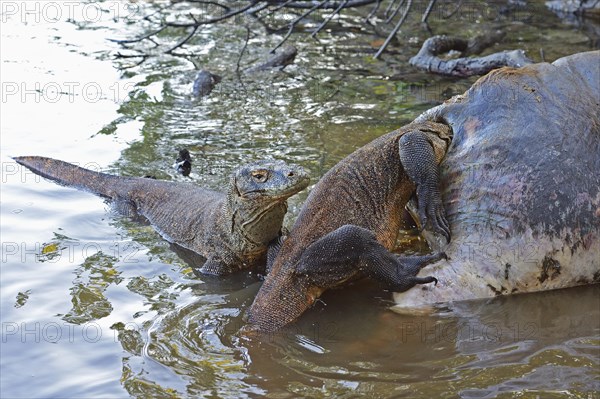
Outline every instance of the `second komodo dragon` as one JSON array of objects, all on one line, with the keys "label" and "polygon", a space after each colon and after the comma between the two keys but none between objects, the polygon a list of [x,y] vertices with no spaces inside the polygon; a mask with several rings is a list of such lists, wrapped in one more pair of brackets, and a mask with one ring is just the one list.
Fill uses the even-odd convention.
[{"label": "second komodo dragon", "polygon": [[416,277],[425,264],[445,258],[443,253],[411,257],[401,257],[389,252],[394,248],[401,223],[404,208],[416,189],[420,221],[424,227],[428,220],[433,230],[450,241],[450,234],[440,196],[438,166],[446,152],[453,133],[449,126],[432,122],[419,124],[411,124],[382,136],[351,154],[327,172],[312,190],[286,240],[271,247],[269,251],[268,274],[248,313],[248,331],[256,330],[265,332],[274,331],[293,321],[312,305],[325,290],[339,286],[351,280],[366,276],[379,280],[395,292],[405,291],[418,284],[437,282],[434,276]]},{"label": "second komodo dragon", "polygon": [[225,193],[204,189],[189,183],[168,182],[145,178],[123,177],[93,171],[59,160],[35,156],[15,157],[16,162],[30,169],[37,174],[62,184],[86,190],[115,201],[133,205],[137,212],[147,218],[157,231],[167,240],[200,254],[208,260],[199,271],[206,274],[222,275],[254,266],[264,261],[269,244],[280,235],[283,219],[287,209],[287,199],[307,187],[309,179],[303,168],[280,161],[260,161],[242,166],[232,173],[230,183]]}]

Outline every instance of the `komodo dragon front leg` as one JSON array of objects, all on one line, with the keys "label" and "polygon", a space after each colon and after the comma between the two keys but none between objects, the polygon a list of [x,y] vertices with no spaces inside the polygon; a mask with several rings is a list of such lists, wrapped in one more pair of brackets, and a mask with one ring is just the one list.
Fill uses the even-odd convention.
[{"label": "komodo dragon front leg", "polygon": [[399,149],[400,159],[404,170],[410,179],[416,186],[416,192],[418,207],[418,215],[423,229],[429,221],[434,232],[443,235],[450,243],[450,232],[449,225],[446,219],[439,188],[439,163],[447,148],[445,142],[432,143],[427,135],[420,131],[416,130],[404,134],[399,141]]}]

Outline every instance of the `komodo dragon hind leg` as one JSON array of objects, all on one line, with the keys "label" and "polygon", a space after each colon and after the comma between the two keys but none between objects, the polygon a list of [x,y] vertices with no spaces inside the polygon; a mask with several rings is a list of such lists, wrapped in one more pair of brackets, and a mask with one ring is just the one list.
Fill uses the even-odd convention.
[{"label": "komodo dragon hind leg", "polygon": [[376,240],[375,236],[370,230],[354,225],[344,225],[309,245],[301,257],[296,268],[296,273],[307,276],[313,283],[322,288],[328,288],[336,285],[361,272],[372,278],[381,282],[388,288],[395,291],[405,291],[417,284],[423,284],[438,281],[433,277],[416,277],[421,268],[427,264],[444,258],[446,254],[441,254],[413,257],[400,257],[390,252]]},{"label": "komodo dragon hind leg", "polygon": [[447,242],[450,242],[450,234],[449,225],[446,219],[439,188],[439,166],[431,143],[423,132],[416,130],[407,133],[402,136],[399,141],[399,149],[400,159],[404,170],[410,179],[416,186],[416,190],[418,206],[418,214],[422,228],[426,226],[429,221],[433,231],[444,236]]},{"label": "komodo dragon hind leg", "polygon": [[398,276],[407,276],[404,283],[390,288],[397,292],[402,292],[407,290],[418,284],[422,284],[435,283],[436,286],[438,281],[434,276],[416,277],[416,276],[422,268],[434,262],[436,262],[442,259],[448,259],[447,255],[443,252],[434,254],[421,256],[411,256],[407,257],[401,256],[396,256],[398,267],[402,271],[398,271]]},{"label": "komodo dragon hind leg", "polygon": [[397,259],[407,273],[411,273],[415,275],[424,267],[434,262],[438,261],[442,259],[447,259],[447,255],[443,252],[438,253],[434,254],[419,256],[397,256]]},{"label": "komodo dragon hind leg", "polygon": [[302,255],[295,269],[295,273],[306,276],[314,284],[322,288],[329,288],[345,281],[360,271],[359,267],[362,255],[369,240],[374,239],[373,235],[370,231],[355,225],[344,225],[320,238],[308,246]]},{"label": "komodo dragon hind leg", "polygon": [[430,255],[405,257],[393,254],[383,247],[379,248],[373,244],[373,249],[365,253],[364,270],[369,276],[383,283],[389,289],[396,292],[403,292],[413,287],[417,284],[425,284],[434,282],[437,286],[437,280],[434,276],[420,277],[416,276],[422,268],[431,263],[443,259],[447,258],[445,253],[439,253]]}]

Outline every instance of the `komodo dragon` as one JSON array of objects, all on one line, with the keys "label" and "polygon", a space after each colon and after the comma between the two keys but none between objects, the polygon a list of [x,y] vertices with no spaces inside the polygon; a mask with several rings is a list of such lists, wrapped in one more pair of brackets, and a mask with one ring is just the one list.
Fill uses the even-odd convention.
[{"label": "komodo dragon", "polygon": [[246,317],[250,325],[247,330],[273,331],[291,322],[311,306],[323,291],[362,276],[369,276],[378,280],[394,291],[405,291],[417,284],[437,282],[434,277],[415,277],[421,268],[430,262],[440,260],[445,254],[411,257],[400,257],[389,252],[395,245],[405,205],[416,190],[421,221],[424,226],[428,220],[434,230],[449,241],[450,233],[445,219],[438,187],[438,165],[444,155],[451,140],[451,130],[447,125],[429,122],[418,124],[411,124],[380,137],[351,154],[326,173],[313,189],[303,207],[289,235],[279,249],[272,247],[268,258],[273,260],[266,278]]},{"label": "komodo dragon", "polygon": [[167,240],[200,254],[208,260],[199,271],[206,274],[222,275],[254,266],[264,260],[269,244],[280,235],[283,219],[287,209],[287,199],[307,187],[309,179],[303,168],[280,161],[260,161],[240,167],[233,172],[226,194],[201,188],[189,183],[168,182],[145,178],[115,176],[89,170],[58,160],[34,156],[14,158],[16,162],[30,169],[35,173],[64,185],[86,190],[115,201],[133,205],[137,212],[147,218],[158,232]]}]

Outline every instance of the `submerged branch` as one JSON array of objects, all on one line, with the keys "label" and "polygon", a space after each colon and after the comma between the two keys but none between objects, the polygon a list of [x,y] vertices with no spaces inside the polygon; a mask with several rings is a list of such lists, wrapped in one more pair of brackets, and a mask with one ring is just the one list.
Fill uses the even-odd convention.
[{"label": "submerged branch", "polygon": [[365,19],[365,22],[369,22],[372,17],[376,14],[381,4],[381,0],[377,0],[375,5]]},{"label": "submerged branch", "polygon": [[327,0],[323,0],[316,4],[311,8],[292,21],[289,25],[288,31],[284,37],[270,52],[273,53],[288,39],[296,26],[300,21],[312,13],[329,1]]},{"label": "submerged branch", "polygon": [[373,58],[378,59],[383,52],[387,47],[391,41],[395,36],[406,19],[412,5],[412,0],[408,0],[405,11],[399,21],[394,28],[390,33],[386,39]]},{"label": "submerged branch", "polygon": [[[274,52],[288,40],[299,24],[317,10],[330,10],[310,35],[314,38],[329,24],[336,15],[340,15],[344,9],[360,7],[373,4],[374,5],[363,21],[374,28],[377,34],[376,21],[372,25],[371,20],[382,6],[383,1],[389,1],[385,8],[381,11],[383,19],[386,23],[392,23],[400,13],[398,20],[375,55],[375,59],[379,58],[395,37],[413,9],[413,0],[408,0],[180,0],[176,3],[189,3],[190,7],[197,4],[203,9],[199,10],[191,9],[185,16],[180,7],[172,11],[176,18],[181,17],[185,19],[172,19],[163,14],[158,22],[158,17],[152,17],[156,12],[142,19],[156,25],[155,29],[139,37],[131,39],[108,39],[119,44],[125,48],[130,49],[129,44],[147,41],[154,43],[155,47],[160,47],[159,42],[165,47],[164,40],[158,40],[159,35],[166,29],[181,30],[182,38],[162,52],[174,55],[186,55],[173,53],[178,49],[190,42],[202,26],[214,24],[229,20],[243,14],[250,16],[263,25],[268,33],[285,31],[281,40],[270,52]],[[295,18],[278,27],[271,21],[267,22],[266,18],[275,14],[282,9],[286,9],[295,14]],[[429,70],[433,70],[434,58],[425,59],[422,57],[435,57],[436,53],[422,50],[416,62]],[[421,22],[425,24],[435,5],[437,0],[428,0],[426,8],[421,17]],[[461,6],[463,0],[459,0],[457,5],[450,15],[456,12]],[[162,13],[168,6],[160,8]]]},{"label": "submerged branch", "polygon": [[337,8],[325,18],[325,19],[315,30],[310,36],[314,38],[326,25],[335,15],[339,14],[344,7],[348,4],[349,0],[343,0]]},{"label": "submerged branch", "polygon": [[[299,0],[285,1],[275,1],[272,0],[268,1],[271,5],[278,5],[282,3],[289,3],[284,7],[291,8],[295,8],[306,9],[311,8],[316,5],[319,1],[305,1]],[[354,8],[359,7],[377,2],[377,0],[350,0],[344,8]],[[340,3],[344,0],[336,1],[327,0],[321,8],[326,9],[330,9],[332,10],[338,8]]]}]

